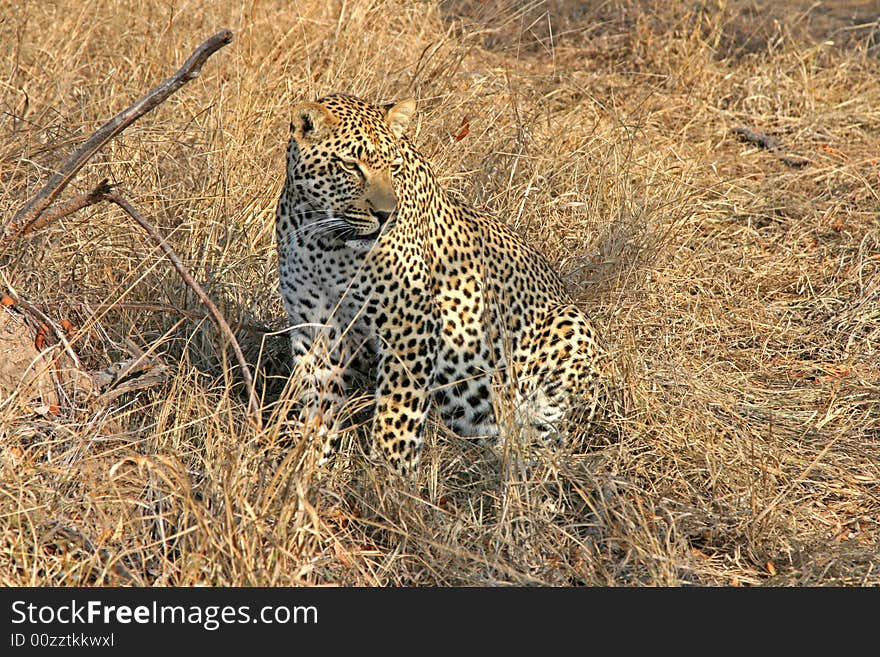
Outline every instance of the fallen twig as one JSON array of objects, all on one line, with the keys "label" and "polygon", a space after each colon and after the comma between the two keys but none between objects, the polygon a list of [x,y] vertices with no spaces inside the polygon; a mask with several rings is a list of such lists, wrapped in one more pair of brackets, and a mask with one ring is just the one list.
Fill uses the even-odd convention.
[{"label": "fallen twig", "polygon": [[745,126],[741,126],[733,129],[733,132],[745,141],[752,143],[771,151],[778,151],[781,145],[779,140],[761,131],[754,130]]},{"label": "fallen twig", "polygon": [[[136,310],[151,311],[179,315],[194,320],[204,320],[210,317],[207,313],[182,309],[169,304],[134,302],[118,302],[99,305],[93,309],[88,310],[93,314],[113,310]],[[276,332],[276,330],[266,326],[244,322],[230,322],[230,327],[258,335],[262,335]]]},{"label": "fallen twig", "polygon": [[142,356],[137,357],[113,364],[101,370],[93,371],[89,373],[96,387],[102,391],[98,401],[105,403],[123,394],[152,387],[162,383],[168,378],[168,368],[159,359]]},{"label": "fallen twig", "polygon": [[808,164],[810,160],[796,156],[786,155],[783,151],[780,140],[761,131],[755,130],[744,126],[740,126],[733,129],[733,133],[740,137],[743,140],[757,145],[765,149],[777,154],[781,162],[794,168],[800,168]]},{"label": "fallen twig", "polygon": [[102,369],[90,372],[91,376],[97,387],[103,390],[120,382],[124,379],[138,375],[154,367],[154,360],[143,356],[138,356],[111,365]]}]

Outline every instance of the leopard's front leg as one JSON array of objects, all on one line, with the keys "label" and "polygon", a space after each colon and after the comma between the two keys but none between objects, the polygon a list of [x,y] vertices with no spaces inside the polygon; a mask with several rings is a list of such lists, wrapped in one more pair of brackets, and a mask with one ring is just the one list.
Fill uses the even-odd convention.
[{"label": "leopard's front leg", "polygon": [[393,470],[402,475],[412,472],[417,466],[423,442],[422,431],[428,408],[429,390],[432,381],[437,345],[435,334],[437,322],[426,312],[424,322],[419,326],[396,327],[392,330],[383,331],[382,353],[379,365],[373,431],[372,454],[380,451]]},{"label": "leopard's front leg", "polygon": [[322,444],[322,462],[328,460],[338,448],[340,433],[340,413],[347,402],[347,385],[349,356],[345,341],[340,341],[334,329],[320,331],[308,330],[296,331],[290,336],[294,362],[294,375],[301,383],[302,387],[298,396],[299,408],[299,421],[304,435],[316,440]]}]

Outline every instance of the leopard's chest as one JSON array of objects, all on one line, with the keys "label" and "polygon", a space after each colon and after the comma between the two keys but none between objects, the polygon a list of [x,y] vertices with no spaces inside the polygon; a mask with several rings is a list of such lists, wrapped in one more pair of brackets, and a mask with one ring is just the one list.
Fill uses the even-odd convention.
[{"label": "leopard's chest", "polygon": [[359,287],[357,280],[363,269],[363,255],[342,245],[329,244],[319,238],[305,239],[293,234],[289,236],[279,236],[279,252],[278,267],[281,291],[287,313],[293,322],[323,324],[332,319],[334,324],[345,325],[354,323],[358,318],[359,295],[355,294],[355,289]]}]

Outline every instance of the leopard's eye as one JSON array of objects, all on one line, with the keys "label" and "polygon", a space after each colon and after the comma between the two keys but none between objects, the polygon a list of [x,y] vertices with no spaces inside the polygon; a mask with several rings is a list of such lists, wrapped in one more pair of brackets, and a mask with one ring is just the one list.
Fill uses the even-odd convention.
[{"label": "leopard's eye", "polygon": [[402,168],[403,162],[402,158],[398,158],[392,161],[390,165],[390,169],[392,174],[397,174]]},{"label": "leopard's eye", "polygon": [[352,160],[339,158],[338,161],[339,164],[342,169],[359,177],[363,177],[363,173],[361,168],[357,160]]}]

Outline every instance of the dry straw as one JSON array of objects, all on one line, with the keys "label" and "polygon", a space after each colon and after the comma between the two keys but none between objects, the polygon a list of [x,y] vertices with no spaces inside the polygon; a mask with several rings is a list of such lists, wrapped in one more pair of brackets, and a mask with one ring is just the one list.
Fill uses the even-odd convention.
[{"label": "dry straw", "polygon": [[[21,299],[53,321],[85,371],[149,357],[169,373],[123,395],[83,395],[60,370],[71,366],[49,331],[45,348],[58,358],[51,405],[18,390],[0,400],[0,584],[261,585],[328,584],[371,585],[880,585],[880,161],[880,64],[876,24],[833,1],[794,12],[748,2],[686,3],[472,2],[211,3],[197,13],[105,0],[98,11],[74,3],[26,3],[0,22],[0,215],[4,226],[97,127],[157,85],[207,37],[227,25],[236,36],[195,79],[96,153],[65,192],[74,199],[105,178],[151,221],[232,327],[260,399],[262,426],[249,420],[247,391],[202,303],[117,205],[102,202],[68,215],[8,247],[0,260],[0,294]],[[406,486],[368,464],[361,439],[352,434],[332,468],[322,468],[308,439],[291,442],[285,416],[299,382],[287,379],[286,339],[274,265],[273,210],[282,179],[289,107],[335,90],[386,102],[414,95],[421,112],[412,136],[448,186],[509,222],[553,261],[606,336],[613,358],[617,401],[602,429],[555,451],[514,436],[491,451],[432,427],[422,471]],[[772,150],[733,132],[741,127],[771,138]],[[8,322],[31,322],[23,308],[3,307]]]}]

